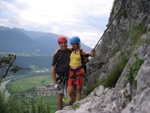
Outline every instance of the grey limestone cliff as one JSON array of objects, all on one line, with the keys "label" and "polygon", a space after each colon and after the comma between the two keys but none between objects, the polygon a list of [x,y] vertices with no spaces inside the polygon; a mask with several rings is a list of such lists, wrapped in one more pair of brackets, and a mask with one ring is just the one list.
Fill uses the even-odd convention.
[{"label": "grey limestone cliff", "polygon": [[107,26],[108,27],[104,33],[106,34],[101,37],[100,41],[96,47],[96,53],[95,57],[91,58],[90,62],[88,64],[88,70],[87,74],[88,82],[85,87],[85,91],[92,87],[94,88],[85,98],[77,102],[73,105],[77,105],[77,107],[70,106],[66,106],[63,110],[58,111],[55,113],[150,113],[150,53],[150,0],[115,0],[113,6]]}]

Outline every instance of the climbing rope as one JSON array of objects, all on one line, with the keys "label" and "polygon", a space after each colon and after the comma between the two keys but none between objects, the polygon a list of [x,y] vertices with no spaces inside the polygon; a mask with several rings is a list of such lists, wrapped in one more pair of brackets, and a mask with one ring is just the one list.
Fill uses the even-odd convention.
[{"label": "climbing rope", "polygon": [[94,48],[95,50],[96,47],[102,39],[106,34],[106,33],[111,25],[112,23],[115,19],[125,4],[127,0],[124,0],[123,4],[122,5],[114,17],[111,21],[111,23],[110,21],[106,30],[105,30],[103,34],[100,38],[96,44]]}]

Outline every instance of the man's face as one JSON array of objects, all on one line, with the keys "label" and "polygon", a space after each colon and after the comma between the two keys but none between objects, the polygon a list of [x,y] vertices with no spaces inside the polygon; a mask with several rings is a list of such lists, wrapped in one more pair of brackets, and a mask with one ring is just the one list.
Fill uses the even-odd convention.
[{"label": "man's face", "polygon": [[66,50],[67,48],[67,42],[65,41],[66,42],[61,42],[59,43],[60,47],[62,50]]}]

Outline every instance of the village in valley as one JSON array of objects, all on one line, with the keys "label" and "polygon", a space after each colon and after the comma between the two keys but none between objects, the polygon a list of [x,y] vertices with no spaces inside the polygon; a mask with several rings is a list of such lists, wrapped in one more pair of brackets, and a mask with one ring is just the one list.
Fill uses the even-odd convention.
[{"label": "village in valley", "polygon": [[57,92],[55,88],[54,90],[54,85],[52,84],[47,84],[49,85],[40,86],[36,88],[36,94],[39,95],[43,96],[50,95],[55,95]]}]

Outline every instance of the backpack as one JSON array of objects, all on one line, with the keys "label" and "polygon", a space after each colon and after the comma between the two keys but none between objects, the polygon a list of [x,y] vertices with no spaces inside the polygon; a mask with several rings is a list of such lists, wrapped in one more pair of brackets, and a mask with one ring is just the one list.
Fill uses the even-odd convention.
[{"label": "backpack", "polygon": [[81,48],[80,50],[81,62],[83,64],[83,68],[84,68],[86,74],[87,66],[86,65],[89,61],[88,56],[87,55],[83,55],[82,50]]}]

